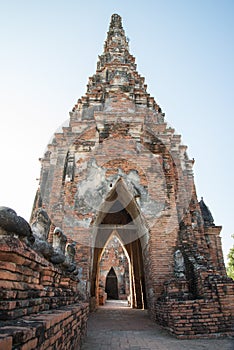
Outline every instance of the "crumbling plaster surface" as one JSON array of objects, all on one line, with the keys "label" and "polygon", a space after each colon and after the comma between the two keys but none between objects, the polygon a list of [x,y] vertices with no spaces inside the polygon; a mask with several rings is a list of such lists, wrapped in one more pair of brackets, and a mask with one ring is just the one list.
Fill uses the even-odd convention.
[{"label": "crumbling plaster surface", "polygon": [[[67,214],[64,218],[65,226],[76,226],[86,228],[91,227],[97,216],[100,210],[108,212],[111,206],[111,202],[107,208],[105,204],[109,193],[116,187],[117,195],[119,196],[117,183],[121,179],[124,183],[129,194],[127,200],[119,198],[121,201],[125,201],[124,206],[126,207],[133,198],[139,210],[139,215],[143,216],[148,222],[147,226],[153,226],[157,220],[167,208],[168,199],[165,194],[165,176],[162,166],[162,160],[160,155],[155,155],[135,140],[126,140],[110,139],[97,146],[90,152],[75,152],[76,166],[75,172],[76,192],[74,196],[73,209],[80,215],[74,215],[71,209],[71,203],[64,203],[64,209]],[[133,222],[139,226],[140,217],[135,217]],[[144,161],[145,169],[140,166],[141,159]],[[108,153],[109,148],[114,151]],[[104,158],[102,154],[109,154]],[[149,174],[153,169],[153,174]]]}]

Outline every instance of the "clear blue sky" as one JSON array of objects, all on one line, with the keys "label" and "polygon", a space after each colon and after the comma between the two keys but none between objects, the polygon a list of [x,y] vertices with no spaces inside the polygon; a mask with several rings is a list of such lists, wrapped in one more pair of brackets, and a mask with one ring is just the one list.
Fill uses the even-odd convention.
[{"label": "clear blue sky", "polygon": [[124,29],[130,40],[130,51],[136,58],[139,73],[146,78],[149,93],[154,97],[166,114],[166,120],[182,136],[183,142],[187,145],[190,158],[195,158],[194,174],[198,197],[202,196],[212,212],[216,225],[223,225],[222,238],[225,258],[233,242],[231,236],[234,232],[233,218],[234,214],[233,200],[234,196],[234,139],[233,135],[234,123],[234,0],[147,0],[143,1],[117,0],[86,1],[74,0],[0,0],[0,114],[1,118],[0,157],[1,162],[0,183],[0,205],[12,207],[20,215],[29,220],[31,209],[38,184],[36,180],[40,175],[40,165],[38,158],[42,156],[52,134],[69,116],[69,112],[79,97],[85,94],[88,77],[94,74],[98,55],[102,53],[111,15],[116,12],[122,16]]}]

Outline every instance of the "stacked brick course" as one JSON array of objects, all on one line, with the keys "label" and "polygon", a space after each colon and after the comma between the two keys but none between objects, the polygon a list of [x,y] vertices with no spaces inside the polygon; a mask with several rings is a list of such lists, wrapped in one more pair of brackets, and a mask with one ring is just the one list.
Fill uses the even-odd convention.
[{"label": "stacked brick course", "polygon": [[3,325],[5,326],[0,327],[0,348],[6,350],[50,350],[55,349],[64,350],[69,350],[73,349],[78,350],[81,348],[81,344],[86,334],[86,326],[88,314],[87,304],[76,304],[41,313],[36,315],[34,314],[29,317],[24,317],[14,323]]},{"label": "stacked brick course", "polygon": [[[56,133],[41,161],[40,185],[33,208],[33,213],[40,207],[44,207],[55,225],[61,227],[72,240],[77,242],[77,251],[76,260],[79,266],[79,291],[89,299],[92,306],[98,305],[99,281],[98,277],[99,265],[103,250],[110,236],[116,231],[129,256],[132,305],[139,308],[148,307],[151,316],[179,336],[201,336],[201,323],[205,333],[209,335],[230,334],[231,318],[234,310],[228,305],[233,302],[233,282],[227,278],[224,264],[220,236],[221,227],[215,226],[210,213],[203,200],[199,203],[197,198],[192,168],[195,161],[189,159],[186,151],[187,147],[181,143],[181,138],[164,120],[165,116],[157,102],[148,93],[144,78],[139,75],[136,69],[135,59],[129,52],[129,46],[122,26],[121,17],[116,14],[112,16],[103,54],[99,56],[96,73],[89,78],[86,95],[79,99],[70,114],[69,125]],[[205,305],[209,311],[210,316],[206,318]],[[211,282],[214,275],[217,282]]]},{"label": "stacked brick course", "polygon": [[0,349],[8,350],[13,349],[17,350],[44,349],[80,349],[81,341],[85,335],[89,308],[88,304],[80,301],[80,297],[77,291],[77,278],[65,275],[61,268],[55,266],[24,243],[15,236],[6,234],[0,235]]},{"label": "stacked brick course", "polygon": [[228,279],[220,279],[220,275],[217,280],[215,277],[213,279],[208,278],[205,282],[207,289],[203,299],[189,300],[183,301],[174,299],[168,300],[157,300],[154,310],[152,314],[153,318],[168,329],[179,338],[196,338],[220,336],[233,336],[234,314],[234,284]]}]

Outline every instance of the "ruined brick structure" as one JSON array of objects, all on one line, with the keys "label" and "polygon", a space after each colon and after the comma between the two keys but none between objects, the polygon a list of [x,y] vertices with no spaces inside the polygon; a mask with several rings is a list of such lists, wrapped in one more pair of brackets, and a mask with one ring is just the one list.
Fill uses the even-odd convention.
[{"label": "ruined brick structure", "polygon": [[135,59],[129,52],[129,47],[120,16],[115,14],[112,17],[103,52],[98,59],[96,72],[88,81],[86,94],[79,100],[70,113],[69,125],[56,132],[41,161],[40,185],[36,196],[32,214],[32,221],[38,208],[45,208],[54,226],[60,227],[70,239],[76,243],[76,260],[79,267],[79,291],[94,309],[99,304],[100,261],[109,240],[116,234],[125,252],[129,265],[129,291],[132,307],[148,309],[151,316],[179,337],[192,337],[213,334],[231,334],[234,303],[234,286],[232,281],[227,278],[223,258],[220,236],[221,227],[215,225],[208,209],[203,200],[199,203],[197,198],[192,170],[194,161],[189,159],[186,151],[187,147],[181,143],[181,137],[164,120],[165,115],[153,97],[148,93],[144,78],[138,74]]},{"label": "ruined brick structure", "polygon": [[40,222],[34,222],[31,229],[28,223],[22,218],[17,216],[11,208],[0,207],[0,350],[22,350],[39,349],[50,350],[54,348],[64,350],[76,350],[80,349],[82,339],[85,337],[89,307],[88,303],[83,302],[78,292],[79,281],[77,277],[76,265],[72,261],[74,250],[69,242],[66,246],[66,254],[62,247],[65,248],[66,238],[60,229],[55,229],[53,235],[53,245],[48,243],[46,239],[39,239],[39,232],[47,235],[45,228],[50,229],[50,222],[44,210],[39,210]]}]

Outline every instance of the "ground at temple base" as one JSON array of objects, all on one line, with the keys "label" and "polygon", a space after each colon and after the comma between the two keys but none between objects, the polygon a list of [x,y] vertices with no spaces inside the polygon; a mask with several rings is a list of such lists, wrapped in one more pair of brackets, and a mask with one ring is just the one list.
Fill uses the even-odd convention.
[{"label": "ground at temple base", "polygon": [[126,302],[120,301],[108,301],[104,306],[99,307],[97,311],[90,314],[88,324],[88,334],[85,342],[82,347],[82,350],[189,350],[221,350],[234,350],[234,339],[223,338],[215,339],[204,339],[182,340],[177,339],[171,335],[165,330],[156,324],[148,317],[147,310],[132,309],[128,307]]}]

